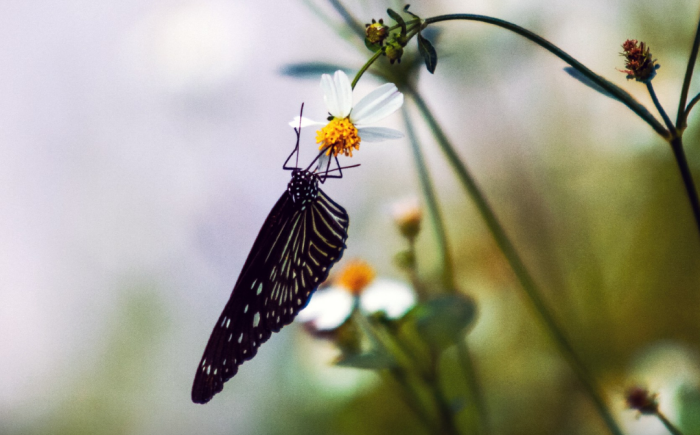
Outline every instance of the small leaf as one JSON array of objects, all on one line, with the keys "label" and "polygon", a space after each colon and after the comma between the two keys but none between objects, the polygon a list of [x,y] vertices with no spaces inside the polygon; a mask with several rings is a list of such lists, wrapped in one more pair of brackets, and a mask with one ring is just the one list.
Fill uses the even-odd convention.
[{"label": "small leaf", "polygon": [[368,351],[368,352],[356,354],[343,355],[335,361],[335,365],[346,367],[350,367],[362,369],[371,369],[376,370],[392,368],[396,366],[396,362],[390,355],[375,351]]},{"label": "small leaf", "polygon": [[420,55],[423,57],[427,70],[432,74],[434,73],[438,60],[436,51],[430,41],[425,38],[418,32],[417,39],[418,47]]},{"label": "small leaf", "polygon": [[371,51],[374,53],[381,48],[381,46],[377,44],[371,43],[368,38],[365,38],[364,42],[366,47]]},{"label": "small leaf", "polygon": [[406,24],[402,17],[397,13],[391,9],[389,8],[387,11],[388,15],[401,26],[401,35],[404,36],[407,34]]},{"label": "small leaf", "polygon": [[419,16],[409,11],[410,4],[406,4],[403,9],[404,11],[405,12],[409,14],[415,18],[420,18]]},{"label": "small leaf", "polygon": [[322,74],[332,74],[339,69],[349,74],[352,70],[348,68],[335,64],[320,62],[303,62],[299,63],[288,64],[282,67],[280,71],[282,75],[298,78],[309,79],[319,79]]},{"label": "small leaf", "polygon": [[[606,96],[614,99],[619,101],[616,97],[581,73],[581,72],[570,66],[566,66],[568,67],[564,67],[564,71],[572,77],[590,88]],[[612,85],[617,87],[617,86],[608,81]],[[603,79],[604,80],[607,82],[607,80]]]},{"label": "small leaf", "polygon": [[462,295],[451,295],[438,297],[420,305],[413,309],[409,314],[412,318],[417,332],[429,346],[439,350],[443,350],[455,344],[463,339],[467,329],[475,320],[477,311],[475,302],[469,297]]}]

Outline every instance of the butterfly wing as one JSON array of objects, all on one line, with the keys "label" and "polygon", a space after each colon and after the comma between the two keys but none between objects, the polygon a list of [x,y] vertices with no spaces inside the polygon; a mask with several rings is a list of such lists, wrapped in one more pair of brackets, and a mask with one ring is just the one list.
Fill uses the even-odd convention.
[{"label": "butterfly wing", "polygon": [[206,403],[216,394],[222,390],[225,382],[236,374],[239,365],[255,356],[258,347],[284,326],[292,322],[297,313],[304,307],[315,290],[327,277],[332,265],[340,259],[345,248],[349,218],[345,210],[319,189],[317,197],[302,207],[294,203],[290,194],[286,191],[273,208],[258,235],[230,297],[211,335],[195,377],[191,399],[196,403]]}]

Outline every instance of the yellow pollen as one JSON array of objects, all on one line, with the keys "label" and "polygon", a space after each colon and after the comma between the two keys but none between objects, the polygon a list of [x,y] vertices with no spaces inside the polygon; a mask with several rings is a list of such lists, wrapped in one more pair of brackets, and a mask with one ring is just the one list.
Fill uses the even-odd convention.
[{"label": "yellow pollen", "polygon": [[350,260],[340,272],[336,280],[336,283],[350,292],[355,295],[359,295],[373,280],[375,276],[375,271],[369,264],[361,260]]},{"label": "yellow pollen", "polygon": [[345,156],[352,157],[352,149],[359,150],[360,139],[357,129],[348,118],[333,118],[327,125],[317,132],[316,140],[320,150],[327,149],[326,155],[336,156],[343,153]]}]

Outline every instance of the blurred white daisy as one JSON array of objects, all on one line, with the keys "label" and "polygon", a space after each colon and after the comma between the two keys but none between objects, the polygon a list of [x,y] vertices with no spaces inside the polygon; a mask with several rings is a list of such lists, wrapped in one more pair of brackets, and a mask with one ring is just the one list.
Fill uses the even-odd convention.
[{"label": "blurred white daisy", "polygon": [[412,288],[408,285],[399,281],[380,278],[374,280],[374,271],[366,262],[354,260],[347,263],[332,285],[316,292],[306,307],[297,315],[297,320],[319,332],[336,330],[350,317],[356,303],[360,310],[368,314],[383,312],[389,319],[398,319],[408,312],[416,303],[416,297]]},{"label": "blurred white daisy", "polygon": [[390,83],[385,84],[372,91],[353,106],[353,93],[350,81],[343,71],[339,70],[334,73],[333,77],[327,74],[322,74],[321,85],[324,95],[324,100],[330,116],[328,120],[324,122],[315,121],[305,118],[295,117],[289,125],[293,127],[316,125],[325,125],[322,129],[317,131],[316,141],[319,145],[319,150],[326,150],[325,159],[340,154],[352,157],[352,150],[359,150],[360,141],[374,142],[405,137],[402,132],[391,128],[367,126],[379,121],[392,114],[402,106],[404,97],[394,84]]}]

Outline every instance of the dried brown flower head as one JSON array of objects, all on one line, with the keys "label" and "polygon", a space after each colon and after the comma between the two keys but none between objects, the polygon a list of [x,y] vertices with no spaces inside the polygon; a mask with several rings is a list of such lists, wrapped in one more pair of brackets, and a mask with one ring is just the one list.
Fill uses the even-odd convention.
[{"label": "dried brown flower head", "polygon": [[649,48],[645,43],[632,39],[628,39],[622,44],[623,52],[621,54],[625,59],[625,70],[619,70],[627,74],[627,79],[634,79],[641,82],[647,82],[654,78],[656,71],[660,66],[655,63],[657,59],[653,59]]}]

